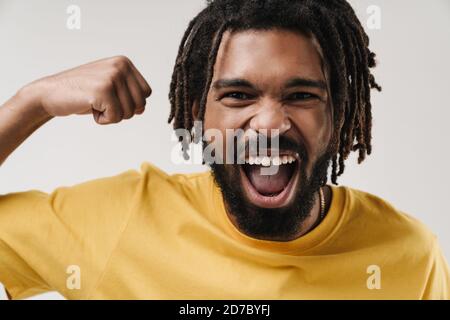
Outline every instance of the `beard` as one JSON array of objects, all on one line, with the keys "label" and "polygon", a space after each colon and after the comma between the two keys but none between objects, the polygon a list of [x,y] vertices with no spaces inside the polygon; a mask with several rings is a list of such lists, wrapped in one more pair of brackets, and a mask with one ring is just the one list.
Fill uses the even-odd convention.
[{"label": "beard", "polygon": [[295,188],[293,198],[287,206],[276,208],[267,208],[256,206],[247,199],[241,182],[246,171],[240,167],[246,165],[234,164],[225,164],[209,163],[215,182],[220,189],[229,215],[234,218],[234,222],[240,231],[251,237],[264,240],[289,241],[297,236],[305,220],[309,216],[314,205],[315,195],[319,188],[325,184],[327,180],[328,169],[332,160],[329,151],[324,152],[313,164],[310,176],[308,176],[306,168],[308,161],[306,148],[286,136],[279,136],[279,150],[298,152],[302,160],[294,170],[299,170],[299,179]]}]

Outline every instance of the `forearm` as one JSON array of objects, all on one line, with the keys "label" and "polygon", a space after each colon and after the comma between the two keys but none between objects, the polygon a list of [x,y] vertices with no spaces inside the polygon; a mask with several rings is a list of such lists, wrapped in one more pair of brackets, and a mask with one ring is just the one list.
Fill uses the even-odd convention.
[{"label": "forearm", "polygon": [[39,106],[39,102],[28,91],[26,87],[25,87],[0,107],[0,165],[4,162],[11,153],[36,130],[49,120],[52,118]]},{"label": "forearm", "polygon": [[136,114],[142,114],[145,109],[146,99],[151,95],[151,88],[142,75],[135,67],[129,59],[123,56],[117,56],[96,61],[34,81],[20,90],[17,94],[0,107],[0,166],[11,153],[37,129],[53,117],[86,114],[93,114],[95,121],[101,125],[116,123],[124,119],[129,119]]}]

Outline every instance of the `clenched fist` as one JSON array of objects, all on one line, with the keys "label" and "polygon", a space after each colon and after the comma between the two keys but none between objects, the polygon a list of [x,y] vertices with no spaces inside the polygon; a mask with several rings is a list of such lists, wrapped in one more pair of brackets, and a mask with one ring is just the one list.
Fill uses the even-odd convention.
[{"label": "clenched fist", "polygon": [[33,96],[36,102],[43,111],[50,116],[65,116],[75,114],[93,114],[95,121],[100,124],[118,123],[123,119],[128,119],[137,114],[145,112],[146,98],[150,96],[152,91],[148,83],[128,58],[123,56],[118,56],[93,62],[50,76],[34,81],[22,89],[25,94]]}]

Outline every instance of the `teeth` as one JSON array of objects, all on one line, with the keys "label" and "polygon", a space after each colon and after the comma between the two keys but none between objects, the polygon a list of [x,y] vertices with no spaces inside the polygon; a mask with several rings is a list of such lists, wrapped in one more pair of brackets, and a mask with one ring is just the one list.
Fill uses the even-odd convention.
[{"label": "teeth", "polygon": [[271,158],[267,157],[264,157],[262,160],[261,164],[263,165],[261,166],[266,166],[266,167],[270,166],[271,162]]},{"label": "teeth", "polygon": [[281,156],[277,156],[271,157],[267,156],[261,157],[263,156],[250,156],[245,160],[246,164],[255,165],[261,165],[267,167],[271,165],[275,165],[290,164],[296,161],[296,157],[289,155],[285,155]]},{"label": "teeth", "polygon": [[281,161],[280,157],[274,157],[271,161],[273,165],[277,165],[277,166],[281,165]]}]

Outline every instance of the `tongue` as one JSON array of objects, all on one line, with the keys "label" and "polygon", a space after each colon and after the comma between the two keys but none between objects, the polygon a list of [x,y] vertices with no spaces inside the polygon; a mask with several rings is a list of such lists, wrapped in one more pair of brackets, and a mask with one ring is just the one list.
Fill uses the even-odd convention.
[{"label": "tongue", "polygon": [[286,187],[289,182],[292,173],[291,169],[289,165],[283,165],[279,166],[279,169],[276,174],[270,175],[261,175],[261,166],[257,165],[249,165],[246,169],[247,175],[250,181],[254,187],[260,194],[267,195],[272,195],[279,194]]}]

